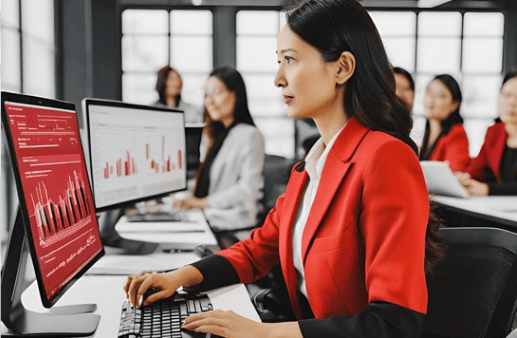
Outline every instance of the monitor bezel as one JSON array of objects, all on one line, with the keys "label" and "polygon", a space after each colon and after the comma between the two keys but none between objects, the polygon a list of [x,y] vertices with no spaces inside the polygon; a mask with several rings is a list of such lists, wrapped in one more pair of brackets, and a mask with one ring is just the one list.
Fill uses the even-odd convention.
[{"label": "monitor bezel", "polygon": [[[164,107],[144,105],[113,100],[92,98],[84,98],[82,101],[82,107],[85,118],[85,132],[88,151],[88,167],[90,175],[90,180],[92,193],[95,198],[94,178],[92,170],[93,170],[90,128],[90,111],[89,107],[92,105],[101,105],[121,108],[136,109],[141,109],[158,111],[166,113],[181,113],[183,117],[183,128],[185,131],[185,120],[184,111],[180,109]],[[161,193],[133,199],[126,201],[99,207],[95,203],[95,208],[97,212],[102,212],[115,209],[125,208],[133,205],[139,202],[165,197],[173,193],[187,190],[188,188],[186,164],[185,165],[185,187],[168,191]],[[184,143],[186,146],[186,134],[184,131]]]},{"label": "monitor bezel", "polygon": [[[16,159],[16,153],[14,145],[13,138],[5,106],[5,102],[11,102],[36,106],[75,111],[77,119],[77,111],[73,103],[11,92],[1,91],[1,118],[6,136],[6,142],[9,152],[17,189],[20,210],[24,225],[25,234],[26,235],[32,262],[35,272],[37,282],[42,303],[47,308],[51,308],[67,291],[80,278],[84,275],[86,271],[90,268],[105,254],[104,247],[101,242],[101,249],[96,255],[91,258],[89,262],[66,282],[55,294],[51,299],[48,298],[44,284],[43,277],[36,253],[33,233],[28,212],[27,203],[23,189],[18,163]],[[87,174],[86,161],[81,143],[81,156],[83,161],[85,173]],[[99,230],[97,219],[92,213],[92,223],[94,221],[98,232]],[[78,123],[78,136],[80,139],[79,127]],[[91,185],[88,177],[88,182],[91,188]],[[23,283],[23,281],[17,281],[17,283]],[[90,187],[90,192],[94,197]]]}]

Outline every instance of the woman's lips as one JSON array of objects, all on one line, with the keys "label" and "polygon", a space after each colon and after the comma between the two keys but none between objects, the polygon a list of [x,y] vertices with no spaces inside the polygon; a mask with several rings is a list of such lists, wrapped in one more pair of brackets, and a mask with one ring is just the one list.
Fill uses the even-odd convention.
[{"label": "woman's lips", "polygon": [[284,102],[287,104],[291,103],[293,101],[294,97],[285,95],[283,96],[284,98]]}]

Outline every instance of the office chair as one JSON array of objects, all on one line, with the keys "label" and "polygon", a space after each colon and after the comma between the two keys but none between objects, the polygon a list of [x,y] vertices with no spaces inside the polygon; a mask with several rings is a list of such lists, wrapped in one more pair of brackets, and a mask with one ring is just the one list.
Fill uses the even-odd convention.
[{"label": "office chair", "polygon": [[504,338],[510,333],[517,308],[517,234],[505,230],[493,228],[441,228],[447,248],[445,259],[427,279],[429,299],[428,306],[428,311],[425,319],[422,338],[454,337],[459,338]]},{"label": "office chair", "polygon": [[274,207],[279,196],[285,192],[286,187],[290,174],[292,168],[296,161],[275,155],[266,154],[263,171],[264,183],[261,189],[262,196],[259,202],[260,207],[255,224],[252,227],[236,230],[221,231],[216,234],[223,248],[225,248],[247,238],[251,230],[262,225],[269,211]]}]

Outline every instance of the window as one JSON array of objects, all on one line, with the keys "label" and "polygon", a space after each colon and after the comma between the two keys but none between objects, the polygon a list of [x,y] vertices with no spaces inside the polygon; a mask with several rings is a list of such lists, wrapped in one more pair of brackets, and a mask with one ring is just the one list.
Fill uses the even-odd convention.
[{"label": "window", "polygon": [[237,13],[236,19],[237,23],[237,68],[243,76],[246,85],[250,110],[256,124],[264,136],[266,144],[266,153],[292,158],[294,157],[294,122],[287,117],[286,108],[283,102],[280,89],[274,87],[274,78],[277,70],[276,39],[281,27],[285,24],[285,14],[278,11],[256,11],[242,10]]},{"label": "window", "polygon": [[483,142],[486,128],[492,124],[497,114],[497,102],[502,76],[504,17],[502,13],[452,12],[409,11],[393,12],[371,11],[370,13],[379,30],[389,57],[393,65],[405,68],[414,76],[416,87],[414,114],[415,125],[414,129],[415,141],[420,145],[425,124],[422,105],[425,88],[431,79],[437,74],[448,73],[456,78],[462,90],[463,100],[460,112],[465,121],[464,125],[469,138],[471,156],[476,156]]},{"label": "window", "polygon": [[158,95],[155,89],[157,75],[157,71],[168,64],[181,74],[183,82],[182,99],[201,108],[203,104],[204,86],[207,77],[213,66],[212,45],[212,12],[207,10],[141,10],[127,9],[122,12],[122,79],[123,101],[144,104],[150,104],[158,100]]},{"label": "window", "polygon": [[[55,72],[56,48],[54,28],[54,0],[15,0],[1,1],[1,29],[2,33],[1,46],[2,55],[1,62],[1,82],[2,90],[10,91],[51,98],[56,98],[56,79]],[[0,146],[2,150],[0,184],[0,239],[4,242],[7,238],[7,233],[13,219],[17,204],[16,189],[7,150],[1,137]]]}]

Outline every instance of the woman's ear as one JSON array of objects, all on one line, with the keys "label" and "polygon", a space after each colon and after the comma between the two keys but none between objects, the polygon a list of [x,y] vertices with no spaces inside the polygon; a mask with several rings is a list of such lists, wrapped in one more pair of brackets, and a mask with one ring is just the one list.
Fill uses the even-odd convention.
[{"label": "woman's ear", "polygon": [[356,62],[355,58],[353,54],[345,50],[340,56],[338,60],[336,61],[338,66],[336,76],[336,81],[340,86],[347,82],[350,77],[354,74]]}]

